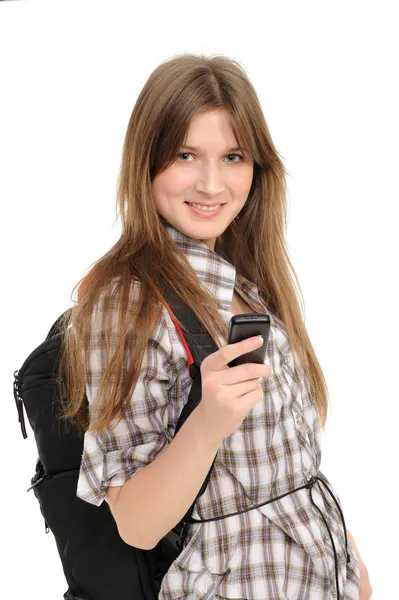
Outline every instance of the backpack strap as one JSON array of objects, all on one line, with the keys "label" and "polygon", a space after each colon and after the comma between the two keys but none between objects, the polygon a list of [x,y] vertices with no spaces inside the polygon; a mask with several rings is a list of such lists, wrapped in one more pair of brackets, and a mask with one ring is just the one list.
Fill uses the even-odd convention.
[{"label": "backpack strap", "polygon": [[[193,380],[192,387],[187,401],[183,408],[177,423],[174,435],[175,435],[199,403],[202,395],[201,364],[206,356],[218,350],[217,346],[197,318],[182,300],[169,291],[163,291],[164,302],[173,321],[187,353],[189,373]],[[168,552],[167,545],[171,548],[172,553],[177,549],[181,552],[188,529],[189,523],[197,500],[205,491],[209,481],[217,455],[216,454],[208,473],[194,501],[182,519],[160,542],[163,546],[164,552]],[[185,330],[184,336],[178,322],[179,320]]]},{"label": "backpack strap", "polygon": [[[192,386],[187,403],[184,406],[177,423],[174,436],[201,401],[202,391],[202,384],[200,367],[202,362],[208,355],[217,351],[218,347],[194,314],[181,299],[169,293],[163,294],[173,309],[173,313],[182,324],[186,331],[185,338],[174,316],[173,319],[176,327],[188,353],[188,361],[189,373],[193,380]],[[190,517],[196,501],[204,492],[207,486],[216,457],[198,494],[186,516]]]}]

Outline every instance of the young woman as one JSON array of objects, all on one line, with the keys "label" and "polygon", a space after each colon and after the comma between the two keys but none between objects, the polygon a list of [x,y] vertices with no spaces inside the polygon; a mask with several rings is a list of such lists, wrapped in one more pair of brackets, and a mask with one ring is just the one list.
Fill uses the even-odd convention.
[{"label": "young woman", "polygon": [[[271,138],[256,92],[238,62],[222,57],[179,55],[158,66],[148,79],[133,110],[125,138],[117,198],[122,224],[121,239],[96,263],[79,288],[79,301],[74,307],[65,347],[71,376],[69,413],[86,429],[77,496],[96,505],[108,501],[122,539],[133,546],[150,549],[179,522],[193,502],[217,453],[209,484],[191,516],[201,519],[237,512],[306,484],[311,485],[266,505],[222,520],[190,525],[183,550],[164,577],[159,599],[310,600],[367,600],[371,594],[367,571],[343,520],[340,503],[327,478],[319,470],[321,458],[320,431],[325,426],[328,399],[326,383],[305,328],[295,289],[284,234],[286,219],[285,169]],[[211,334],[219,349],[202,362],[202,400],[174,438],[175,425],[191,389],[186,352],[161,295],[165,285],[179,295]],[[227,362],[249,350],[251,341],[227,345],[227,327],[233,313],[269,313],[271,328],[265,364],[228,367]],[[84,410],[84,392],[90,405],[89,415]]]}]

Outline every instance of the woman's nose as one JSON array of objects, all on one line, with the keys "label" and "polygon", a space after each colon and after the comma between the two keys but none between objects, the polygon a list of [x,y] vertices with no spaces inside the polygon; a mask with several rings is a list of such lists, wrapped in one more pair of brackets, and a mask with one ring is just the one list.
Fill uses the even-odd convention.
[{"label": "woman's nose", "polygon": [[206,194],[211,197],[215,196],[221,193],[224,189],[224,185],[223,176],[218,166],[207,166],[202,169],[199,175],[195,185],[195,189]]}]

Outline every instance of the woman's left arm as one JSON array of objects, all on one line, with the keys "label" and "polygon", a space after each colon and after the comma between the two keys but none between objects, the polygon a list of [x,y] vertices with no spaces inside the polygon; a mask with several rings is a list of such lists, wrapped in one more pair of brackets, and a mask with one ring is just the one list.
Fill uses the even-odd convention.
[{"label": "woman's left arm", "polygon": [[347,529],[347,534],[348,540],[353,548],[358,560],[360,575],[360,593],[359,600],[370,600],[372,593],[372,588],[369,579],[368,571],[366,566],[360,556],[358,549],[351,533]]}]

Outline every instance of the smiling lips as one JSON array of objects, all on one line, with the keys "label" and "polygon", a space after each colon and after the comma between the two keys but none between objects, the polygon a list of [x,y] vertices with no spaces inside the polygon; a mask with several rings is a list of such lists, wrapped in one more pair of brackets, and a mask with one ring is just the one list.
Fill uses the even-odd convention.
[{"label": "smiling lips", "polygon": [[221,205],[222,204],[209,205],[205,205],[194,203],[189,203],[189,205],[199,209],[200,210],[214,210],[218,209]]},{"label": "smiling lips", "polygon": [[211,216],[219,213],[223,209],[224,204],[217,204],[213,205],[196,203],[192,203],[186,202],[192,211],[201,216]]}]

